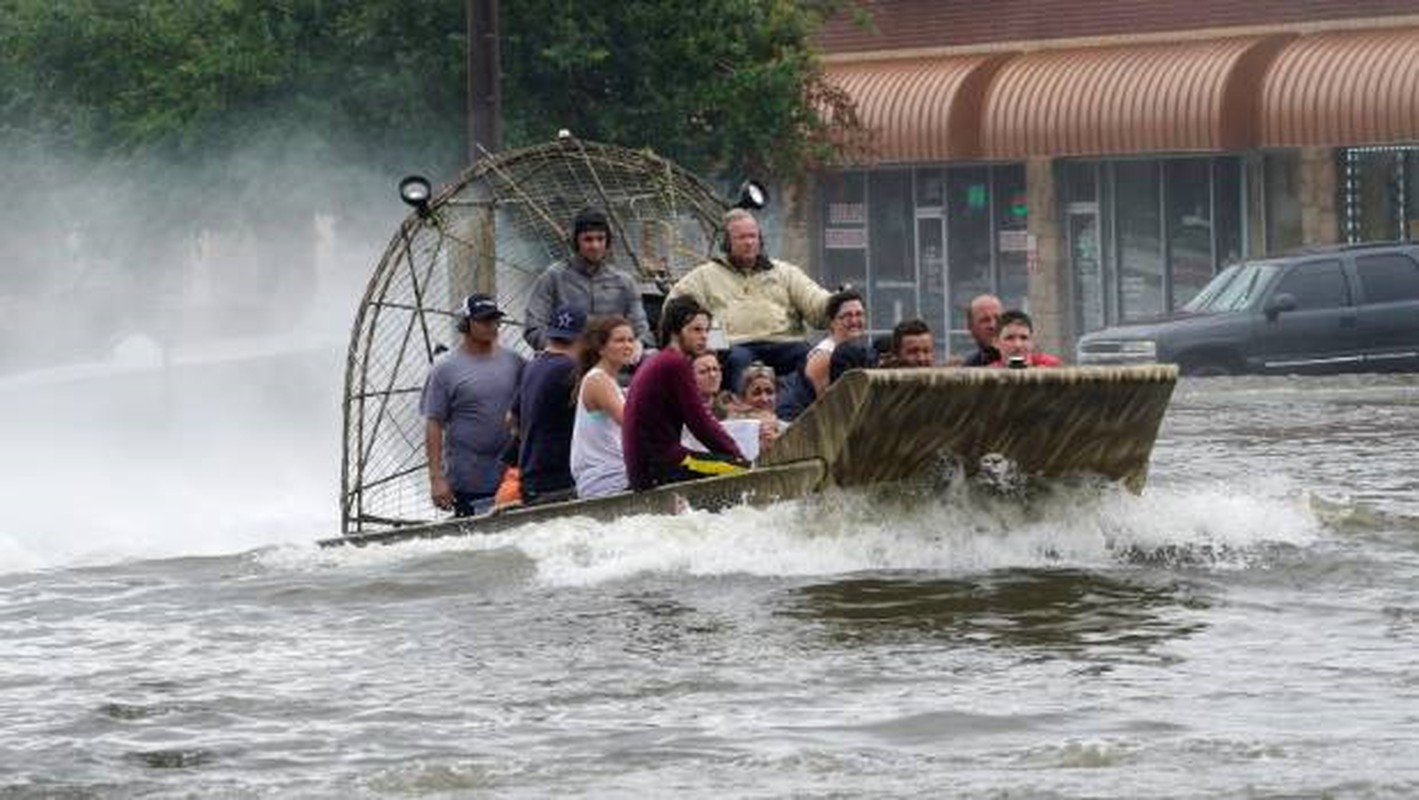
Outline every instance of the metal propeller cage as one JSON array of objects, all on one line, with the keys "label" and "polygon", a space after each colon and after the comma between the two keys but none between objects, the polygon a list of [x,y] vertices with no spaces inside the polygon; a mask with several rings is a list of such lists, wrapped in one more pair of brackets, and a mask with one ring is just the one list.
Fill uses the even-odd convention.
[{"label": "metal propeller cage", "polygon": [[[521,321],[534,278],[550,265],[571,255],[570,222],[583,207],[594,206],[606,210],[612,229],[611,264],[632,274],[650,294],[707,259],[718,241],[726,203],[711,185],[655,153],[566,138],[551,143],[485,157],[402,222],[370,279],[355,320],[349,346],[343,404],[344,427],[341,493],[342,531],[347,535],[426,522],[439,516],[429,497],[420,396],[429,367],[441,351],[459,345],[455,313],[465,296],[477,290],[494,294],[511,321]],[[509,325],[501,332],[501,345],[527,354],[519,326]]]}]

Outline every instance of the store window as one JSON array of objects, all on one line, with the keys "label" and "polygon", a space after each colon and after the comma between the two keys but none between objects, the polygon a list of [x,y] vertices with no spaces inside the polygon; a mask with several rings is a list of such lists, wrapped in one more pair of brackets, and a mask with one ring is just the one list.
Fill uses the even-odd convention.
[{"label": "store window", "polygon": [[1411,148],[1405,156],[1405,181],[1404,185],[1406,202],[1405,227],[1405,241],[1419,242],[1419,148]]},{"label": "store window", "polygon": [[1134,321],[1180,309],[1197,294],[1223,266],[1243,258],[1246,236],[1244,215],[1247,174],[1241,158],[1229,156],[1093,162],[1065,162],[1057,171],[1071,289],[1071,312],[1076,335],[1121,322]]},{"label": "store window", "polygon": [[949,169],[947,175],[947,193],[948,291],[952,299],[949,310],[949,327],[959,331],[967,328],[966,305],[973,296],[994,291],[992,277],[990,179],[989,167]]},{"label": "store window", "polygon": [[1267,153],[1263,157],[1265,237],[1267,254],[1275,254],[1298,248],[1303,244],[1300,195],[1300,163],[1298,155],[1293,151]]},{"label": "store window", "polygon": [[1215,261],[1213,252],[1214,240],[1211,181],[1212,159],[1175,159],[1164,162],[1165,180],[1165,223],[1168,241],[1167,258],[1171,280],[1168,285],[1169,309],[1177,309],[1194,297],[1211,278]]},{"label": "store window", "polygon": [[1006,308],[1028,309],[1028,255],[1030,244],[1028,229],[1028,200],[1024,165],[995,166],[992,170],[992,192],[994,204],[997,259],[997,294]]},{"label": "store window", "polygon": [[1115,184],[1116,254],[1118,261],[1120,317],[1124,321],[1132,321],[1159,315],[1165,310],[1163,246],[1159,204],[1160,192],[1159,163],[1153,161],[1117,162],[1114,171]]},{"label": "store window", "polygon": [[866,289],[871,331],[882,334],[903,319],[919,317],[935,331],[941,358],[974,349],[967,330],[967,306],[971,298],[984,293],[997,293],[1008,307],[1025,307],[1028,301],[1028,205],[1023,164],[962,167],[931,166],[824,174],[818,177],[821,234],[819,278],[825,286],[849,282]]},{"label": "store window", "polygon": [[919,304],[919,315],[936,334],[937,346],[943,353],[946,348],[946,308],[948,303],[946,280],[945,201],[945,168],[920,168],[915,171],[915,217],[918,254]]},{"label": "store window", "polygon": [[[1213,224],[1215,232],[1215,272],[1241,260],[1247,255],[1244,233],[1245,214],[1243,208],[1244,197],[1243,184],[1244,167],[1241,158],[1226,157],[1214,160],[1213,209]],[[1181,308],[1181,303],[1175,303],[1175,307]]]},{"label": "store window", "polygon": [[917,278],[912,204],[913,196],[911,170],[902,169],[870,172],[868,195],[870,270],[868,280],[869,303],[876,312],[872,316],[873,328],[886,328],[903,319],[915,317],[917,313]]},{"label": "store window", "polygon": [[867,173],[863,172],[826,173],[819,179],[820,217],[822,226],[821,251],[821,281],[828,286],[847,284],[865,286],[867,275]]},{"label": "store window", "polygon": [[1106,309],[1109,282],[1104,273],[1105,262],[1102,247],[1105,239],[1102,233],[1103,218],[1099,212],[1099,164],[1091,162],[1066,162],[1059,169],[1059,185],[1064,207],[1065,231],[1068,255],[1068,267],[1072,285],[1071,299],[1075,332],[1086,332],[1100,329],[1108,325]]}]

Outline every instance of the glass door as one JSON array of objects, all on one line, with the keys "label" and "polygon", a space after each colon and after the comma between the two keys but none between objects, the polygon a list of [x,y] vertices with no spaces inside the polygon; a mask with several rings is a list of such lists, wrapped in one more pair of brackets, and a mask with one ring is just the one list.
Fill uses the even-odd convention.
[{"label": "glass door", "polygon": [[1106,288],[1100,255],[1100,224],[1097,202],[1076,202],[1067,206],[1067,230],[1071,272],[1074,288],[1073,299],[1075,331],[1077,335],[1106,327]]}]

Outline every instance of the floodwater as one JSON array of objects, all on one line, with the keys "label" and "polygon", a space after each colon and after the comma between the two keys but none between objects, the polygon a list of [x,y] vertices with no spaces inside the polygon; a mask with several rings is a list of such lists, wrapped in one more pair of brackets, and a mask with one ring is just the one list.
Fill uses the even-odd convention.
[{"label": "floodwater", "polygon": [[1142,497],[1091,487],[1042,487],[1026,498],[1005,498],[962,483],[933,496],[839,494],[771,508],[597,524],[572,520],[497,536],[323,552],[310,543],[335,531],[339,354],[332,351],[203,368],[197,379],[104,378],[100,394],[78,379],[0,383],[0,415],[6,431],[0,570],[0,797],[225,796],[1286,798],[1419,797],[1419,376],[1184,381],[1174,398]]}]

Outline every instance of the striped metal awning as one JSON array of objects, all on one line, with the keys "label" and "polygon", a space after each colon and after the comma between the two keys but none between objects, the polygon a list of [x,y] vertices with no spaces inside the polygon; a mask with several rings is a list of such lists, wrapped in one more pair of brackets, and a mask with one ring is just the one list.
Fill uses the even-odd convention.
[{"label": "striped metal awning", "polygon": [[860,161],[875,164],[1201,152],[1236,152],[1258,147],[1353,146],[1419,142],[1419,27],[1402,27],[1273,34],[962,55],[906,55],[897,59],[829,59],[827,77],[855,99],[860,119],[874,135],[870,154]]},{"label": "striped metal awning", "polygon": [[856,103],[859,118],[872,136],[866,161],[877,164],[969,160],[980,156],[978,117],[984,92],[992,76],[1008,55],[979,55],[975,56],[836,63],[827,66],[827,78],[847,92]]},{"label": "striped metal awning", "polygon": [[1256,99],[1261,77],[1271,58],[1291,36],[1260,36],[1200,41],[1045,51],[1023,54],[1003,66],[986,95],[981,122],[982,154],[995,159],[1171,152],[1222,151],[1247,148],[1255,138]]},{"label": "striped metal awning", "polygon": [[1419,27],[1317,33],[1292,41],[1278,53],[1264,76],[1259,100],[1261,120],[1258,145],[1265,147],[1334,146],[1419,142]]}]

